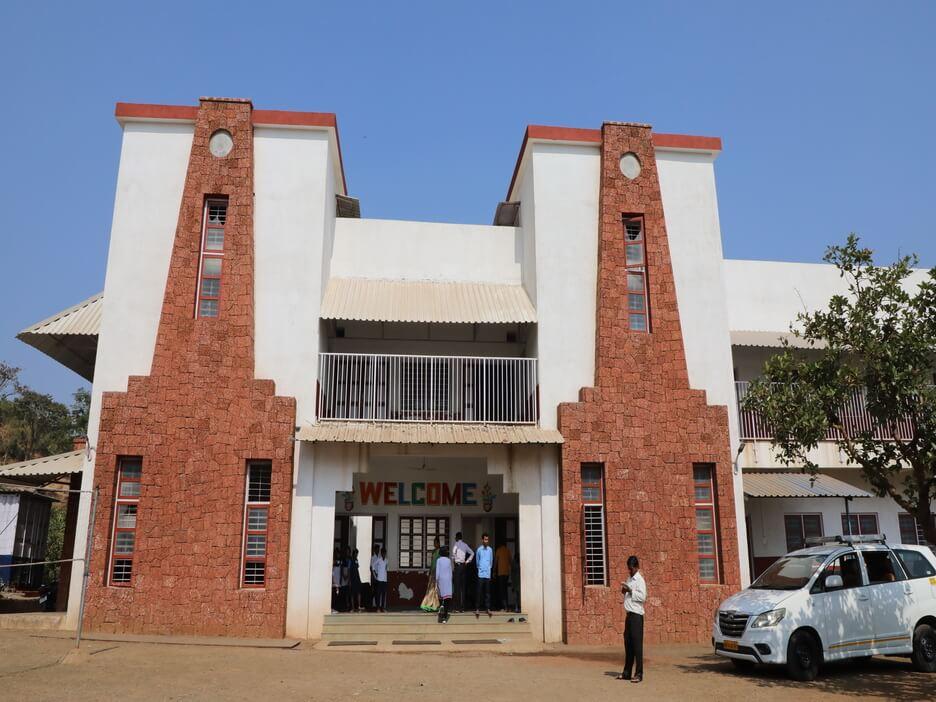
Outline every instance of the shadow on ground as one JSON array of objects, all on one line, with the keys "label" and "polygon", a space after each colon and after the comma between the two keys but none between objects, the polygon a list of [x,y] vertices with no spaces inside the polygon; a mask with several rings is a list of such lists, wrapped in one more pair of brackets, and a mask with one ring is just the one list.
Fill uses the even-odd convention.
[{"label": "shadow on ground", "polygon": [[831,694],[852,694],[870,698],[896,699],[905,700],[934,699],[936,695],[936,675],[914,672],[909,659],[876,657],[862,661],[849,661],[826,664],[821,670],[817,679],[809,683],[797,682],[787,677],[785,669],[779,666],[757,666],[752,672],[740,672],[727,660],[710,655],[690,656],[689,662],[675,665],[677,669],[686,674],[722,675],[733,678],[741,678],[760,687],[780,690],[787,688],[794,694],[802,694],[813,691]]}]

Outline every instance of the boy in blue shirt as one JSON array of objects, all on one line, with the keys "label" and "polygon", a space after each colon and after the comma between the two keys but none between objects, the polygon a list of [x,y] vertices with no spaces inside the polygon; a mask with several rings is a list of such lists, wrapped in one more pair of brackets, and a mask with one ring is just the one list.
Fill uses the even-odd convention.
[{"label": "boy in blue shirt", "polygon": [[475,617],[479,617],[480,602],[483,594],[486,612],[490,618],[492,615],[490,609],[491,585],[491,581],[493,562],[494,558],[492,549],[489,544],[489,536],[487,532],[482,535],[482,543],[475,552],[475,559],[477,564],[478,574],[478,587],[476,593],[476,602]]}]

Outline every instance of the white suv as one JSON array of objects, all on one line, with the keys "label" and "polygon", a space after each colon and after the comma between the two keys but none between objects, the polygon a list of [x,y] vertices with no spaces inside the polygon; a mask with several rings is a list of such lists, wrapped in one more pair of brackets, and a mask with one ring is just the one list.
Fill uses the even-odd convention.
[{"label": "white suv", "polygon": [[834,542],[795,551],[774,562],[751,586],[724,601],[716,613],[712,640],[717,655],[727,657],[740,669],[750,669],[757,663],[786,665],[789,675],[798,680],[814,680],[822,662],[875,655],[909,655],[916,670],[936,673],[936,556],[929,547],[887,544],[882,538],[836,537]]}]

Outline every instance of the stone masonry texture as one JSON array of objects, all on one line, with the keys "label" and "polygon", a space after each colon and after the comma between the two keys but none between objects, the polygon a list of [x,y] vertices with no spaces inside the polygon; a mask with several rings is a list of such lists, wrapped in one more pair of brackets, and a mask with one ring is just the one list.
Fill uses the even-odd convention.
[{"label": "stone masonry texture", "polygon": [[[690,388],[651,131],[647,125],[607,123],[602,127],[595,386],[581,389],[579,402],[559,404],[559,428],[564,437],[560,481],[565,639],[572,644],[620,644],[625,623],[620,584],[627,578],[626,559],[631,553],[639,556],[648,586],[645,633],[648,642],[708,642],[716,604],[740,587],[727,408],[708,405],[704,392]],[[581,465],[584,461],[604,463],[608,569],[608,586],[583,586]],[[694,462],[715,464],[720,583],[701,584],[698,575],[692,474]],[[622,215],[644,216],[651,327],[650,333],[629,331]],[[632,182],[620,173],[619,158],[628,151],[637,154],[643,168]]]},{"label": "stone masonry texture", "polygon": [[[275,637],[284,636],[295,400],[276,396],[273,381],[254,379],[253,139],[249,101],[203,98],[199,107],[150,375],[130,378],[127,391],[103,394],[94,483],[101,493],[93,529],[93,547],[85,623],[91,631]],[[242,589],[240,578],[247,460],[272,460],[272,479],[268,539],[267,581],[264,589]],[[120,456],[142,457],[142,481],[131,587],[108,586],[107,569],[113,522],[116,469]],[[194,314],[204,201],[209,194],[229,196],[219,317],[197,320]],[[231,133],[235,146],[226,158],[211,157],[207,145],[211,134],[222,127]]]}]

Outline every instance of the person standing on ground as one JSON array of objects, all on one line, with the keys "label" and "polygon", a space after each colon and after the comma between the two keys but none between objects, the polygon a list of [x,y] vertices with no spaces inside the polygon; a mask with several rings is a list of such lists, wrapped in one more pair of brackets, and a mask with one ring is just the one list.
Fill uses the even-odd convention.
[{"label": "person standing on ground", "polygon": [[511,569],[511,556],[510,551],[505,543],[501,543],[496,550],[494,556],[494,574],[496,579],[498,604],[497,608],[504,611],[508,611],[508,585]]},{"label": "person standing on ground", "polygon": [[376,558],[374,571],[376,580],[376,590],[377,594],[376,601],[378,612],[386,612],[387,602],[387,585],[388,575],[387,571],[386,548],[381,548]]},{"label": "person standing on ground", "polygon": [[440,600],[440,604],[438,612],[438,623],[446,623],[449,618],[449,606],[451,602],[453,590],[452,584],[453,568],[452,562],[449,556],[449,548],[444,544],[439,550],[439,555],[436,561],[434,573]]},{"label": "person standing on ground", "polygon": [[467,567],[474,558],[474,552],[462,539],[462,532],[456,532],[456,540],[452,548],[452,559],[454,567],[454,606],[456,611],[463,612],[465,607]]},{"label": "person standing on ground", "polygon": [[520,559],[519,553],[515,553],[513,559],[510,578],[514,595],[514,610],[517,614],[521,612],[521,582]]},{"label": "person standing on ground", "polygon": [[376,562],[380,554],[380,544],[374,544],[372,550],[372,556],[370,560],[370,579],[371,601],[371,605],[375,610],[377,607],[377,593]]},{"label": "person standing on ground", "polygon": [[440,598],[435,574],[437,561],[440,556],[440,542],[439,537],[435,537],[429,566],[426,593],[419,608],[427,612],[433,612],[438,610],[440,606]]},{"label": "person standing on ground", "polygon": [[350,566],[351,611],[359,612],[363,610],[362,603],[362,583],[360,575],[359,550],[355,548],[352,552]]},{"label": "person standing on ground", "polygon": [[476,618],[479,617],[479,611],[481,602],[483,598],[487,615],[491,618],[491,578],[494,558],[492,549],[489,544],[489,535],[485,532],[482,536],[482,543],[477,549],[476,553],[478,574],[478,587],[476,592],[475,611]]},{"label": "person standing on ground", "polygon": [[[624,596],[624,606],[626,614],[624,638],[625,646],[625,665],[621,675],[617,676],[617,680],[629,680],[634,683],[642,682],[643,672],[643,649],[644,605],[647,594],[647,588],[643,576],[639,573],[640,565],[636,555],[630,555],[626,563],[630,576],[622,585],[622,592]],[[632,678],[631,672],[636,663],[636,669]]]}]

